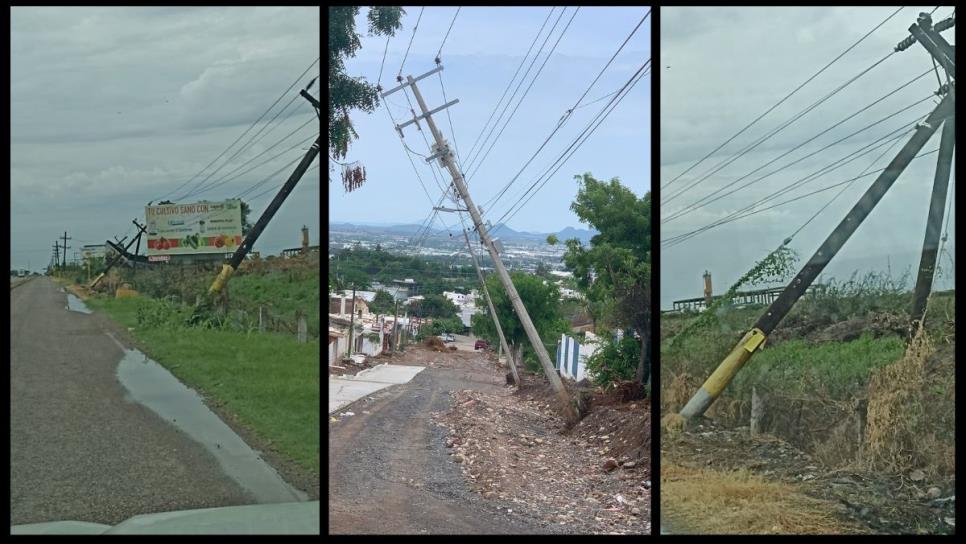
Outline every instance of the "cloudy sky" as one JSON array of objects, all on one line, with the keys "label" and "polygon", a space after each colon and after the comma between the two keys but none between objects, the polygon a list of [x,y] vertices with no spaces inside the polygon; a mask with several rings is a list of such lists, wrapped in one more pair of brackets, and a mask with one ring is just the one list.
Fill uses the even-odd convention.
[{"label": "cloudy sky", "polygon": [[[443,49],[443,81],[447,100],[460,99],[459,104],[449,108],[453,129],[445,113],[433,116],[448,139],[453,133],[475,203],[485,203],[519,171],[648,11],[646,7],[581,7],[513,118],[510,114],[576,10],[568,7],[500,124],[511,119],[505,131],[488,156],[470,150],[552,9],[548,7],[462,7]],[[555,232],[567,226],[584,227],[569,209],[578,189],[572,176],[590,171],[597,179],[617,177],[640,196],[650,189],[650,77],[645,75],[600,127],[508,224],[518,230]],[[352,119],[361,138],[353,143],[347,160],[364,163],[369,181],[360,189],[346,195],[338,167],[331,175],[334,181],[329,184],[330,220],[382,223],[420,223],[432,207],[413,171],[384,106],[371,115],[356,113]],[[495,222],[550,163],[566,148],[611,99],[592,102],[619,89],[650,57],[650,19],[645,21],[589,93],[572,116],[486,217]],[[403,75],[419,75],[435,67],[433,61],[456,11],[455,7],[426,7],[407,58]],[[377,82],[387,39],[366,36],[365,10],[360,11],[356,26],[364,36],[357,56],[346,63],[348,73]],[[394,86],[421,8],[407,6],[403,29],[389,42],[382,81],[385,88]],[[442,86],[436,75],[417,84],[431,108],[444,103]],[[400,124],[410,114],[405,95],[399,92],[388,97],[388,109]],[[427,155],[427,146],[413,126],[405,128],[405,141],[413,151]],[[420,157],[413,157],[430,194],[440,194],[430,168]],[[538,51],[562,11],[555,9],[533,50]],[[442,218],[451,228],[459,220],[449,215]],[[520,73],[524,73],[534,57],[532,52]],[[516,82],[506,96],[513,96]]]},{"label": "cloudy sky", "polygon": [[[12,266],[40,270],[48,264],[54,238],[66,231],[72,236],[70,255],[86,243],[95,244],[133,231],[132,218],[144,219],[144,205],[171,193],[207,165],[248,128],[298,77],[298,83],[244,139],[171,199],[238,174],[237,178],[183,201],[232,198],[261,181],[268,181],[248,194],[249,198],[283,183],[295,166],[284,166],[303,155],[320,128],[310,104],[299,96],[255,142],[200,186],[199,182],[214,171],[289,102],[320,70],[320,10],[316,7],[127,8],[15,7],[11,16],[11,228]],[[302,224],[309,225],[312,243],[319,243],[320,159],[315,161],[254,248],[271,253],[300,245]],[[253,222],[272,199],[273,190],[252,201]],[[278,146],[233,174],[238,166],[280,141]],[[278,158],[245,174],[246,170],[279,153]],[[319,96],[318,82],[311,91]]]},{"label": "cloudy sky", "polygon": [[[918,14],[936,7],[906,7],[804,88],[716,154],[673,182],[683,171],[745,126],[894,12],[896,7],[788,8],[663,8],[661,30],[661,187],[661,239],[666,240],[719,219],[806,176],[904,126],[911,130],[917,116],[929,113],[939,98],[924,100],[940,86],[931,72],[808,144],[747,177],[718,195],[767,175],[747,188],[673,218],[701,199],[753,171],[933,68],[929,54],[919,44],[891,57],[753,151],[685,191],[714,168],[887,55],[908,33]],[[662,249],[661,306],[669,309],[673,300],[701,296],[704,270],[711,271],[717,295],[788,237],[841,190],[836,188],[712,229],[685,242]],[[846,279],[854,271],[891,271],[895,277],[918,266],[936,160],[935,152],[913,162],[825,271],[825,278]],[[875,174],[856,181],[789,243],[805,262],[874,180]],[[904,137],[880,160],[871,164],[893,144],[886,138],[885,145],[770,202],[774,204],[883,168],[909,136]],[[906,110],[834,146],[771,175],[776,170],[909,106]],[[945,277],[938,280],[938,288],[949,288],[953,277],[949,257],[941,258]],[[935,21],[948,17],[954,8],[941,6],[933,16]],[[921,150],[926,153],[939,147],[939,132]],[[954,251],[953,222],[949,223],[948,251]],[[943,33],[954,44],[953,32]]]}]

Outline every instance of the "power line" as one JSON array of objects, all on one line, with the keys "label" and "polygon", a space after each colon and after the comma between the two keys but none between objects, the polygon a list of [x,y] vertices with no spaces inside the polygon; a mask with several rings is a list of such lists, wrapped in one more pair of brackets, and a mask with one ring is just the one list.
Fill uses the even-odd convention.
[{"label": "power line", "polygon": [[[318,134],[313,134],[298,142],[281,152],[247,169],[240,173],[224,178],[219,182],[208,187],[194,194],[195,196],[225,184],[259,168],[277,159],[316,138]],[[244,167],[242,164],[239,168]]]},{"label": "power line", "polygon": [[417,21],[413,29],[413,32],[408,46],[402,62],[400,66],[399,72],[396,79],[401,81],[402,73],[403,69],[409,53],[418,28],[419,23],[421,20],[425,6],[422,6]]},{"label": "power line", "polygon": [[153,200],[161,200],[179,191],[187,185],[221,158],[226,153],[261,121],[268,113],[315,65],[321,59],[318,56],[292,83],[259,117],[240,135],[214,159],[207,165],[186,181],[174,190],[164,195]]},{"label": "power line", "polygon": [[734,162],[806,115],[823,103],[868,73],[873,69],[895,54],[894,50],[840,86],[800,112],[772,131],[729,158],[720,162],[710,170],[686,187],[662,201],[662,205],[668,203],[686,192],[695,186]]},{"label": "power line", "polygon": [[[720,223],[706,226],[681,236],[688,236],[680,240],[669,239],[666,244],[663,240],[664,250],[678,245],[711,228],[740,220],[759,213],[798,201],[803,199],[841,186],[846,185],[845,189],[856,180],[866,177],[872,176],[884,172],[888,168],[881,168],[843,181],[790,199],[764,208],[755,209],[743,214],[723,219]],[[913,160],[921,158],[938,152],[938,147],[931,151],[922,153],[916,156]],[[792,236],[798,234],[797,230]],[[838,194],[833,199],[838,198]]]},{"label": "power line", "polygon": [[[584,92],[570,109],[566,112],[564,116],[557,124],[555,128],[510,181],[492,198],[486,201],[482,206],[488,207],[492,204],[495,205],[499,200],[513,184],[544,148],[550,140],[559,130],[569,118],[573,111],[581,107],[580,103],[589,92],[644,22],[649,17],[651,10],[649,9],[642,19],[638,23],[604,66]],[[597,102],[608,96],[612,96],[620,91],[620,89],[606,96],[594,101]]]},{"label": "power line", "polygon": [[671,216],[661,220],[662,224],[687,215],[699,209],[739,191],[787,169],[792,166],[823,152],[837,145],[918,105],[931,99],[932,95],[923,98],[905,107],[815,151],[797,159],[723,194],[719,193],[772,163],[798,149],[874,105],[874,103],[853,114],[799,145],[786,152],[775,159],[725,185],[687,207],[674,212]]},{"label": "power line", "polygon": [[[271,131],[265,132],[268,127],[272,126],[272,123],[293,104],[300,95],[294,95],[285,106],[274,115],[259,131],[252,135],[247,142],[240,147],[226,160],[221,165],[206,176],[193,191],[191,191],[176,200],[182,200],[198,193],[200,189],[204,186],[205,182],[220,171],[229,164],[242,153],[246,151],[263,138],[268,135]],[[316,120],[314,116],[311,121]]]},{"label": "power line", "polygon": [[900,7],[835,58],[797,87],[759,116],[710,152],[661,187],[662,191],[668,187],[701,163],[716,153],[725,146],[743,133],[791,97],[853,49],[902,10],[904,7]]},{"label": "power line", "polygon": [[[400,136],[399,140],[410,163],[422,188],[428,199],[432,202],[432,198],[429,193],[423,180],[410,154],[408,153],[416,153],[411,151]],[[397,124],[394,117],[387,106],[385,109],[394,128]]]},{"label": "power line", "polygon": [[[208,186],[195,192],[187,196],[195,196],[203,193],[222,185],[227,182],[237,178],[231,176],[246,166],[282,143],[303,128],[316,121],[316,119],[311,118],[288,134],[271,146],[267,148],[257,155],[249,159]],[[287,151],[304,144],[307,141],[316,136],[312,134],[309,138],[298,143]],[[277,157],[270,159],[258,165],[263,165]],[[334,160],[332,161],[344,166],[348,165]]]},{"label": "power line", "polygon": [[[450,108],[446,108],[447,118],[451,129],[451,133],[457,158],[457,164],[462,172],[462,162],[458,144],[450,113]],[[444,103],[448,103],[448,101],[442,76],[442,72],[438,72],[439,79],[442,91]]]},{"label": "power line", "polygon": [[448,37],[452,29],[456,19],[461,9],[460,5],[454,15],[449,27],[442,41],[436,56],[437,60],[441,57],[441,53]]},{"label": "power line", "polygon": [[[714,221],[710,224],[683,234],[661,240],[661,244],[675,244],[702,232],[729,222],[743,213],[753,209],[764,203],[774,199],[818,178],[840,168],[877,149],[891,142],[890,138],[899,139],[909,132],[908,122],[893,131],[852,153],[834,161],[750,204],[736,211],[721,219]],[[921,119],[926,116],[916,118]]]},{"label": "power line", "polygon": [[[248,198],[247,201],[249,204],[256,201],[261,197],[279,189],[285,184],[283,183],[272,187],[266,190]],[[314,167],[308,168],[305,172],[306,174],[311,171],[320,168],[320,164],[316,164]]]},{"label": "power line", "polygon": [[382,75],[388,50],[388,46],[390,41],[391,35],[387,35],[386,40],[386,44],[385,44],[383,56],[381,61],[379,74],[377,78],[377,87],[381,87],[381,79]]},{"label": "power line", "polygon": [[[725,217],[702,227],[683,234],[677,235],[661,241],[663,247],[670,247],[701,233],[734,220],[742,218],[741,214],[749,211],[764,203],[818,178],[823,175],[840,168],[877,149],[895,140],[901,139],[910,132],[909,123],[905,123],[900,128],[889,133],[872,143],[865,146],[858,151],[834,161],[830,164],[792,183]],[[921,119],[926,116],[921,116],[916,119]]]},{"label": "power line", "polygon": [[[802,230],[816,218],[836,200],[848,189],[852,186],[855,180],[851,180],[836,194],[788,237],[789,240],[795,237]],[[859,174],[859,177],[864,176],[874,165],[880,161],[896,147],[902,139],[897,137],[890,145]]]},{"label": "power line", "polygon": [[483,134],[499,107],[510,88],[515,80],[518,73],[525,63],[536,43],[550,19],[556,8],[552,7],[538,33],[534,38],[527,52],[521,61],[510,81],[508,83],[501,97],[496,104],[488,119],[481,130],[469,151],[468,156],[472,154],[480,138]]},{"label": "power line", "polygon": [[[613,97],[559,157],[545,170],[543,175],[539,176],[521,197],[497,221],[498,225],[494,232],[499,229],[501,225],[505,225],[504,219],[508,220],[527,204],[532,198],[563,165],[587,140],[630,92],[636,84],[648,73],[651,62],[649,58],[627,82],[618,94]],[[534,191],[541,178],[544,178],[542,184]],[[529,194],[531,196],[524,201],[521,200]],[[516,211],[512,210],[517,205]]]},{"label": "power line", "polygon": [[[507,118],[499,132],[493,140],[489,147],[482,157],[478,154],[475,168],[470,172],[468,177],[472,178],[482,165],[500,138],[522,103],[527,96],[566,32],[569,28],[580,8],[577,7],[571,17],[542,63],[540,67],[514,108]],[[468,164],[467,169],[471,168]],[[509,106],[510,102],[506,104]]]},{"label": "power line", "polygon": [[[436,185],[439,190],[445,193],[446,191],[445,177],[444,176],[442,182],[438,173],[437,175],[437,166],[432,161],[429,164]],[[408,90],[404,88],[403,92],[414,118],[416,118],[415,107],[409,97]],[[432,147],[425,133],[417,122],[417,128],[427,148],[432,149]],[[400,139],[402,142],[402,136],[400,132]]]}]

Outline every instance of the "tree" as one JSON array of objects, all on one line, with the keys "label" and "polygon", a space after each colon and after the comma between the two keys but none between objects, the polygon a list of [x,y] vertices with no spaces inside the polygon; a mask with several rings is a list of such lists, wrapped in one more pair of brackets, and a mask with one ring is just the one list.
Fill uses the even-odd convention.
[{"label": "tree", "polygon": [[597,180],[589,173],[576,177],[581,186],[571,208],[582,221],[598,231],[587,247],[576,239],[566,240],[567,250],[564,256],[564,264],[574,275],[578,288],[588,298],[588,307],[596,323],[606,327],[626,329],[636,332],[640,340],[640,350],[635,379],[642,383],[648,383],[650,371],[647,362],[651,308],[650,269],[650,192],[639,198],[616,177],[607,182]]},{"label": "tree", "polygon": [[456,317],[459,311],[459,307],[442,295],[430,294],[423,299],[413,301],[410,305],[410,312],[420,317],[433,318],[451,318]]},{"label": "tree", "polygon": [[[555,346],[555,339],[569,330],[569,323],[560,317],[561,313],[558,288],[552,283],[545,284],[541,278],[520,272],[512,272],[511,279],[541,338],[550,340]],[[508,344],[523,349],[523,360],[530,370],[539,370],[540,366],[523,327],[502,284],[496,275],[489,275],[485,281],[502,328]],[[482,312],[471,317],[473,335],[486,339],[494,346],[500,342],[493,321],[489,315],[486,302],[481,297],[476,300]]]},{"label": "tree", "polygon": [[459,333],[463,331],[464,327],[462,321],[458,318],[453,317],[449,318],[438,318],[433,320],[430,326],[430,334],[438,336],[447,333]]},{"label": "tree", "polygon": [[382,290],[378,290],[375,294],[373,301],[368,305],[370,312],[377,314],[389,314],[393,312],[395,303],[395,300],[389,291]]},{"label": "tree", "polygon": [[[329,44],[328,51],[329,81],[329,105],[328,116],[329,154],[335,160],[345,159],[351,140],[358,138],[350,118],[350,112],[357,109],[371,114],[378,105],[378,92],[375,86],[367,82],[361,77],[353,77],[345,73],[345,59],[354,57],[361,46],[360,35],[356,33],[355,20],[361,6],[329,6]],[[369,34],[391,37],[401,26],[401,18],[406,12],[399,6],[369,6],[367,16]],[[358,180],[354,183],[346,182],[346,190],[351,191],[361,183],[358,179],[361,168],[354,170]]]},{"label": "tree", "polygon": [[249,233],[253,226],[249,221],[250,207],[246,202],[242,201],[241,204],[242,231],[243,238]]}]

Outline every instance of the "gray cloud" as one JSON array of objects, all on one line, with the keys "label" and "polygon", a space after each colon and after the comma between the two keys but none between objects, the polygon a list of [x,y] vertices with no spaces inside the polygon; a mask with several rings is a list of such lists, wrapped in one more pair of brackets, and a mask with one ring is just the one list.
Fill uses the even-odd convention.
[{"label": "gray cloud", "polygon": [[[12,226],[17,235],[12,250],[15,264],[38,247],[49,247],[54,230],[78,232],[78,238],[102,240],[131,224],[129,218],[143,216],[143,204],[177,187],[206,165],[246,129],[320,53],[320,8],[263,7],[21,8],[11,9],[11,164]],[[268,251],[297,244],[297,229],[306,222],[318,237],[320,173],[310,170],[260,243]],[[236,158],[209,181],[216,180],[315,116],[310,107],[299,96],[262,141]],[[232,197],[305,151],[294,149],[279,159],[201,196],[212,199]],[[280,152],[320,129],[313,122],[260,160]],[[263,124],[299,91],[296,86],[264,120]],[[281,184],[292,169],[287,169],[264,187]],[[320,71],[319,63],[299,83],[303,86]],[[256,214],[266,205],[271,195],[253,204]],[[42,253],[31,261],[35,266],[47,263]]]},{"label": "gray cloud", "polygon": [[[742,8],[662,8],[661,183],[666,184],[786,95],[896,9],[892,7]],[[722,291],[824,205],[840,189],[835,189],[716,228],[677,246],[662,250],[662,307],[669,307],[673,299],[700,295],[702,271],[709,268],[716,280],[716,292]],[[772,160],[932,67],[929,55],[919,46],[895,55],[764,144],[660,208],[664,218],[712,193]],[[917,265],[936,156],[932,155],[913,162],[827,270],[826,276],[848,277],[853,270],[883,270],[891,264],[893,272]],[[930,8],[907,7],[865,40],[861,44],[744,134],[662,191],[663,200],[692,183],[716,166],[890,53],[920,12]],[[897,128],[930,111],[937,99],[919,105],[865,132],[733,194],[660,226],[662,240],[711,223],[831,163]],[[739,182],[735,188],[801,158],[932,93],[939,86],[934,75],[929,74],[809,144]],[[792,246],[806,260],[874,179],[875,175],[857,181],[794,239]],[[886,148],[881,148],[772,202],[776,203],[846,180],[864,171]],[[904,137],[885,159],[870,168],[881,169],[904,141]],[[938,135],[923,148],[924,153],[938,147]],[[935,19],[946,17],[952,8],[940,8]]]}]

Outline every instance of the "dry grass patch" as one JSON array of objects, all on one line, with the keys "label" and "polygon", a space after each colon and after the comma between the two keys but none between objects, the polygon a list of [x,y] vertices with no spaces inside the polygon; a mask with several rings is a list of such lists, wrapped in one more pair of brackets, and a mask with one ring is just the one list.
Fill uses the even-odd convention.
[{"label": "dry grass patch", "polygon": [[662,511],[672,533],[711,534],[849,534],[857,532],[856,528],[846,525],[833,514],[836,504],[806,496],[789,484],[769,481],[745,470],[726,472],[662,463],[661,470],[662,483],[661,491]]}]

